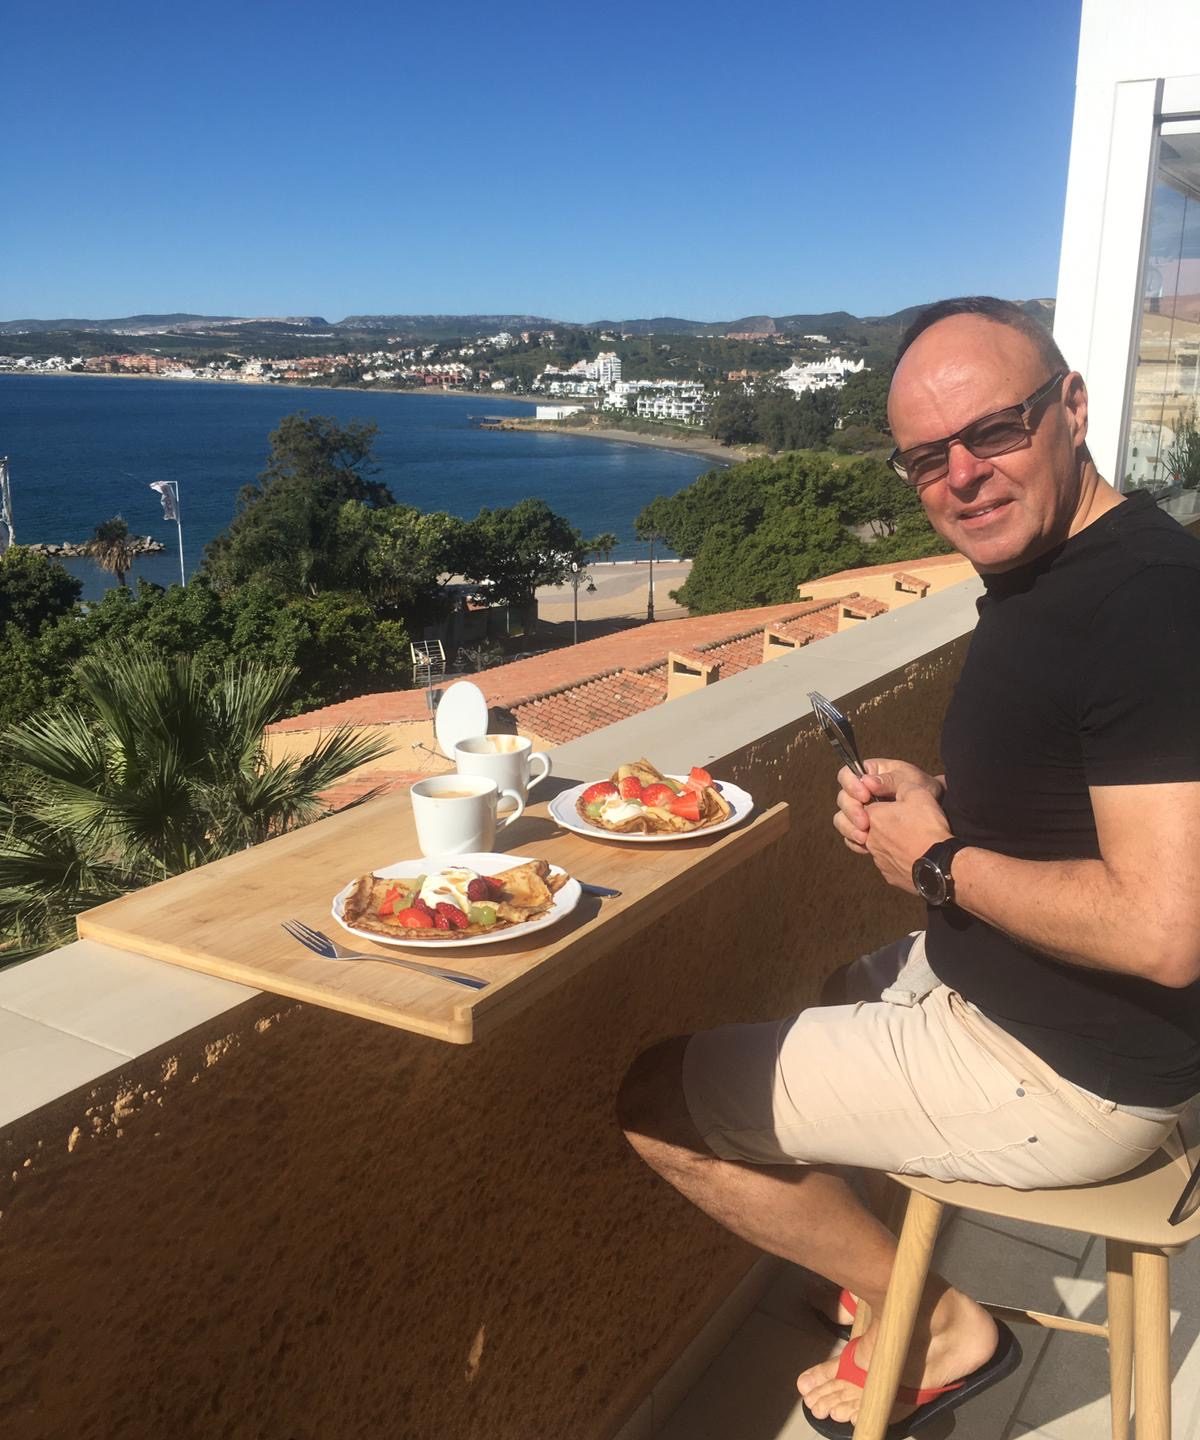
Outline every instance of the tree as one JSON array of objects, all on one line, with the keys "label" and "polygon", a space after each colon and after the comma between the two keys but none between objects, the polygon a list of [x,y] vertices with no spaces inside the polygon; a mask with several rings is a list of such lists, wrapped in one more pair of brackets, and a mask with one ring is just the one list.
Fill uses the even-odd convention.
[{"label": "tree", "polygon": [[61,564],[26,547],[12,546],[0,559],[0,635],[8,625],[13,625],[25,636],[32,637],[59,617],[72,612],[82,593],[81,582],[69,574]]},{"label": "tree", "polygon": [[837,395],[839,421],[843,426],[856,425],[890,436],[887,412],[887,403],[893,367],[865,369],[848,376]]},{"label": "tree", "polygon": [[807,496],[799,505],[778,505],[751,534],[739,536],[731,526],[717,526],[706,539],[683,586],[672,595],[695,615],[762,605],[784,603],[795,598],[798,586],[807,580],[864,563],[867,548],[843,526],[835,507],[820,505]]},{"label": "tree", "polygon": [[112,589],[84,614],[73,614],[45,627],[36,637],[27,641],[10,629],[0,640],[0,661],[7,679],[0,691],[0,728],[53,701],[80,703],[75,667],[90,654],[103,650],[147,650],[164,659],[191,655],[215,671],[228,660],[242,658],[296,669],[298,676],[289,694],[289,711],[297,712],[376,690],[397,688],[408,682],[408,633],[403,621],[379,618],[366,598],[341,592],[285,599],[263,581],[252,582],[221,596],[201,577],[184,588],[176,585],[165,590],[140,580],[135,588]]},{"label": "tree", "polygon": [[[640,536],[660,535],[681,555],[695,557],[691,574],[674,596],[696,614],[788,601],[804,581],[860,564],[940,553],[946,548],[928,524],[916,492],[902,484],[882,459],[872,457],[841,465],[826,455],[796,450],[771,459],[762,458],[706,474],[673,497],[659,497],[642,511],[635,523]],[[879,538],[867,546],[855,531],[866,529]]]},{"label": "tree", "polygon": [[27,778],[21,797],[0,801],[0,933],[15,943],[6,960],[36,952],[68,939],[74,915],[91,904],[238,851],[332,812],[321,794],[353,769],[387,753],[388,743],[377,737],[356,738],[349,726],[328,733],[305,755],[272,760],[264,742],[264,727],[284,716],[295,671],[244,660],[213,669],[192,657],[165,660],[149,654],[120,651],[95,654],[79,666],[80,705],[46,710],[7,730],[1,747]]},{"label": "tree", "polygon": [[[365,564],[358,584],[379,614],[403,617],[411,630],[443,618],[450,606],[445,587],[454,575],[461,573],[468,553],[469,523],[445,512],[425,513],[411,506],[396,505],[373,511],[354,506],[342,513],[348,544],[365,554]],[[362,540],[348,533],[352,526],[362,526]]]},{"label": "tree", "polygon": [[836,416],[836,401],[832,390],[806,391],[798,395],[782,385],[766,385],[755,391],[755,418],[756,438],[764,443],[770,452],[823,447],[831,434]]},{"label": "tree", "polygon": [[87,543],[86,552],[104,573],[115,575],[119,587],[124,588],[126,584],[126,577],[133,564],[135,554],[128,526],[121,516],[116,516],[96,526],[92,540]]},{"label": "tree", "polygon": [[873,534],[884,537],[894,534],[899,523],[907,517],[918,517],[924,521],[924,513],[917,491],[900,481],[889,465],[879,458],[865,458],[848,465],[842,473],[845,478],[843,509],[845,523],[853,525],[869,525]]},{"label": "tree", "polygon": [[562,584],[571,572],[571,560],[586,548],[581,533],[564,518],[556,514],[542,499],[528,498],[510,508],[483,509],[464,531],[463,573],[468,580],[478,582],[481,597],[516,606],[530,606],[539,586]]},{"label": "tree", "polygon": [[365,536],[353,507],[374,509],[394,503],[386,486],[363,473],[370,460],[377,427],[360,421],[341,426],[333,418],[297,414],[286,417],[270,438],[270,457],[259,482],[243,488],[231,527],[206,548],[203,569],[218,590],[226,592],[252,579],[264,580],[285,595],[317,594],[328,589],[357,588],[365,558]]},{"label": "tree", "polygon": [[710,409],[707,428],[710,435],[726,445],[733,445],[753,443],[759,439],[755,400],[741,384],[720,393]]}]

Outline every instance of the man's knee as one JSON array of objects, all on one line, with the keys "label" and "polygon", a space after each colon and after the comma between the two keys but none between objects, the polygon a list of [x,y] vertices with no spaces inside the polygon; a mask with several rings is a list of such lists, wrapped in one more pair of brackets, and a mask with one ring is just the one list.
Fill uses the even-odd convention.
[{"label": "man's knee", "polygon": [[684,1095],[682,1076],[683,1055],[690,1037],[682,1036],[658,1043],[639,1055],[626,1073],[617,1097],[618,1120],[624,1132],[635,1144],[638,1137],[704,1152],[708,1151],[690,1116]]}]

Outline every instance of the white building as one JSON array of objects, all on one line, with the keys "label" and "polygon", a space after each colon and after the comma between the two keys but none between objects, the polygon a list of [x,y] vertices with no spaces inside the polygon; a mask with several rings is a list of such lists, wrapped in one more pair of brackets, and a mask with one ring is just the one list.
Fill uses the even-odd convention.
[{"label": "white building", "polygon": [[621,381],[622,369],[622,363],[616,352],[599,352],[594,363],[594,378],[601,386],[610,387],[617,384]]},{"label": "white building", "polygon": [[639,391],[636,402],[636,413],[639,417],[657,420],[666,420],[688,424],[701,424],[710,408],[702,384],[686,382],[663,382],[653,388]]},{"label": "white building", "polygon": [[[1083,0],[1075,105],[1054,331],[1069,364],[1083,372],[1090,390],[1089,445],[1101,474],[1123,488],[1139,485],[1169,486],[1173,478],[1165,453],[1200,397],[1200,5],[1194,0]],[[1168,498],[1168,508],[1191,512],[1197,491]]]},{"label": "white building", "polygon": [[835,354],[821,361],[801,363],[795,362],[778,375],[778,382],[798,395],[807,391],[831,388],[841,388],[849,374],[861,372],[866,366],[863,360],[853,361]]},{"label": "white building", "polygon": [[535,420],[560,420],[568,416],[582,412],[589,407],[581,405],[540,405],[535,406]]}]

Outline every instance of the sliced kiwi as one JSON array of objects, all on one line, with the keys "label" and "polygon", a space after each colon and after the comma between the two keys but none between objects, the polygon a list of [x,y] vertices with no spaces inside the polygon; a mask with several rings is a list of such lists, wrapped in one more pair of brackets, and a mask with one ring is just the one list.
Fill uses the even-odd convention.
[{"label": "sliced kiwi", "polygon": [[468,918],[470,923],[490,927],[496,924],[497,918],[497,909],[495,905],[484,903],[471,903],[468,908]]}]

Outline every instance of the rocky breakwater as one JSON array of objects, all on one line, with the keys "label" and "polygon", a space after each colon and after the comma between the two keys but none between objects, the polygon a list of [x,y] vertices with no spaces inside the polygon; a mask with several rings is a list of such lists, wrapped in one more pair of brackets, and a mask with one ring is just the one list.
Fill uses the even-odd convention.
[{"label": "rocky breakwater", "polygon": [[[28,551],[56,558],[69,558],[86,557],[89,553],[89,545],[93,542],[65,542],[53,543],[40,542],[22,546]],[[165,548],[162,542],[158,541],[148,536],[130,536],[128,544],[131,552],[134,556],[161,553]]]}]

